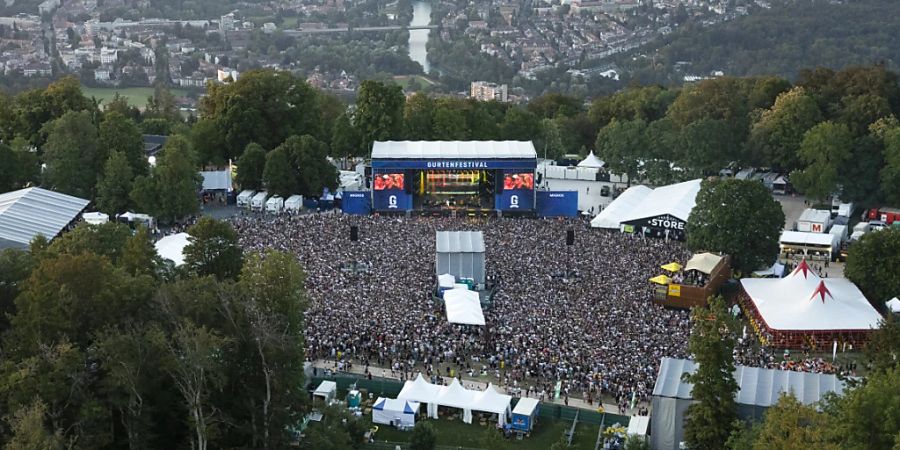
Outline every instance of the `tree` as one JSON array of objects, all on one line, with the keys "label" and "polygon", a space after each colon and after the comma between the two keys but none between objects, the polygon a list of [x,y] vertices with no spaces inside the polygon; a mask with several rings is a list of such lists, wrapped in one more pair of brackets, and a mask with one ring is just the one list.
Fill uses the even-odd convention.
[{"label": "tree", "polygon": [[[192,145],[197,154],[198,162],[202,164],[206,164],[221,165],[226,163],[228,159],[239,155],[238,151],[230,151],[226,146],[224,139],[224,135],[220,129],[219,125],[214,119],[202,118],[192,126],[190,135]],[[244,150],[248,149],[254,143],[248,143]]]},{"label": "tree", "polygon": [[183,136],[175,135],[168,138],[156,165],[149,177],[139,177],[135,180],[131,195],[132,200],[143,210],[149,212],[163,222],[169,222],[196,214],[199,210],[199,199],[197,194],[201,189],[202,178],[196,169],[196,165],[190,144]]},{"label": "tree", "polygon": [[281,145],[271,151],[266,156],[266,161],[262,178],[268,192],[284,197],[290,196],[299,191],[299,181],[300,175],[293,163],[290,149],[286,145]]},{"label": "tree", "polygon": [[91,115],[86,111],[68,112],[58,119],[46,125],[47,142],[43,146],[45,164],[44,179],[49,187],[67,194],[88,199],[93,199],[98,177],[107,158],[107,153],[98,142],[97,130],[92,121]]},{"label": "tree", "polygon": [[123,248],[121,258],[121,267],[128,273],[135,276],[140,275],[149,275],[155,277],[159,276],[158,271],[161,264],[161,260],[150,238],[148,228],[139,225],[133,236],[129,237]]},{"label": "tree", "polygon": [[338,171],[327,159],[327,146],[313,137],[308,135],[297,137],[292,135],[284,144],[290,151],[294,165],[300,174],[299,180],[298,193],[308,197],[313,197],[319,195],[323,192],[323,188],[327,188],[333,191],[338,187]]},{"label": "tree", "polygon": [[650,450],[650,446],[649,442],[645,436],[635,435],[629,435],[625,441],[625,446],[624,444],[623,450]]},{"label": "tree", "polygon": [[900,366],[873,373],[866,378],[865,383],[844,393],[844,397],[838,401],[837,416],[831,424],[833,433],[839,444],[838,448],[852,450],[877,449],[892,449],[900,442],[897,437],[900,420]]},{"label": "tree", "polygon": [[501,135],[503,139],[510,140],[532,140],[537,137],[540,129],[540,123],[537,117],[526,109],[515,107],[511,107],[507,111],[501,126]]},{"label": "tree", "polygon": [[121,223],[111,221],[100,225],[92,225],[84,222],[80,223],[73,229],[53,241],[48,248],[48,254],[67,254],[71,255],[86,254],[92,254],[105,257],[113,264],[117,264],[122,253],[123,246],[132,233],[127,226]]},{"label": "tree", "polygon": [[8,192],[19,188],[19,181],[21,177],[20,172],[19,161],[15,152],[7,145],[0,143],[0,192]]},{"label": "tree", "polygon": [[736,160],[736,150],[738,142],[734,140],[734,132],[726,121],[703,118],[691,123],[682,128],[679,139],[681,148],[679,152],[680,156],[679,163],[682,167],[697,175],[710,175],[717,174],[720,170]]},{"label": "tree", "polygon": [[401,86],[366,80],[361,83],[356,105],[355,124],[360,133],[364,153],[368,153],[369,149],[374,141],[381,141],[398,138],[402,131],[403,109],[405,102]]},{"label": "tree", "polygon": [[758,165],[770,165],[789,171],[800,167],[799,150],[804,134],[811,128],[823,120],[822,114],[814,98],[801,87],[796,87],[790,91],[780,94],[771,108],[764,111],[758,121],[753,124],[747,143],[748,151],[751,155],[751,159]]},{"label": "tree", "polygon": [[807,164],[806,168],[794,174],[791,179],[797,187],[808,196],[819,199],[825,199],[834,193],[838,187],[839,171],[851,156],[852,136],[846,125],[829,122],[822,122],[806,132],[800,146],[800,159]]},{"label": "tree", "polygon": [[404,138],[410,140],[427,140],[431,138],[433,131],[433,118],[435,103],[433,99],[425,93],[418,92],[408,98],[405,103],[403,120],[404,126]]},{"label": "tree", "polygon": [[688,246],[694,251],[708,251],[725,253],[732,256],[734,267],[744,273],[748,273],[770,265],[775,259],[779,251],[778,241],[785,219],[781,206],[761,183],[750,180],[727,179],[718,181],[712,180],[704,181],[697,197],[696,205],[689,216],[685,232],[687,236]]},{"label": "tree", "polygon": [[554,442],[551,447],[551,450],[566,450],[569,446],[566,432],[563,432],[560,437],[560,439]]},{"label": "tree", "polygon": [[646,125],[642,120],[621,121],[614,119],[597,134],[596,146],[598,156],[606,161],[613,172],[628,175],[629,184],[638,178],[638,162],[642,157],[646,147],[644,137]]},{"label": "tree", "polygon": [[881,195],[887,204],[900,205],[900,189],[896,188],[900,185],[900,127],[894,126],[884,134],[884,164],[880,172]]},{"label": "tree", "polygon": [[240,272],[243,258],[243,254],[238,242],[237,234],[229,223],[217,220],[207,216],[203,216],[186,231],[190,234],[189,245],[185,247],[184,252],[185,266],[199,276],[213,275],[219,280],[236,278]]},{"label": "tree", "polygon": [[54,450],[63,448],[64,440],[60,430],[52,431],[47,429],[45,424],[47,412],[47,405],[37,397],[31,404],[22,406],[5,418],[11,430],[11,439],[4,445],[4,450]]},{"label": "tree", "polygon": [[5,332],[9,326],[8,317],[14,313],[14,300],[18,295],[24,282],[29,276],[35,263],[34,258],[31,253],[17,249],[5,249],[0,251],[0,333]]},{"label": "tree", "polygon": [[896,295],[900,290],[900,278],[896,275],[900,269],[900,230],[893,228],[865,234],[857,243],[850,247],[844,272],[846,277],[858,285],[870,300],[876,304],[880,304]]},{"label": "tree", "polygon": [[246,148],[240,157],[237,162],[237,171],[236,180],[242,189],[246,189],[259,190],[262,186],[262,179],[266,161],[266,152],[259,144],[251,143]]},{"label": "tree", "polygon": [[363,156],[365,153],[361,144],[361,137],[357,129],[352,123],[350,113],[344,112],[338,116],[333,125],[332,129],[331,144],[332,156],[338,158],[345,158],[355,156]]},{"label": "tree", "polygon": [[802,404],[791,394],[783,393],[776,404],[766,410],[765,419],[757,432],[756,439],[753,446],[754,450],[783,449],[818,448],[826,450],[836,450],[840,447],[830,441],[827,429],[827,415],[817,412],[815,408]]},{"label": "tree", "polygon": [[415,426],[410,437],[410,446],[412,450],[434,450],[436,446],[437,436],[431,423],[424,421],[418,421]]},{"label": "tree", "polygon": [[117,112],[107,112],[99,128],[99,137],[100,145],[104,147],[109,154],[120,152],[125,156],[132,172],[136,175],[145,175],[148,170],[148,162],[144,151],[143,138],[136,124],[130,119]]},{"label": "tree", "polygon": [[97,197],[96,201],[98,209],[112,217],[119,213],[127,211],[131,202],[129,197],[132,187],[133,176],[132,169],[124,153],[114,150],[105,164],[103,174],[97,184]]},{"label": "tree", "polygon": [[723,448],[733,429],[737,414],[737,407],[734,399],[738,386],[733,376],[735,369],[733,355],[735,325],[729,311],[721,297],[710,298],[709,306],[694,308],[691,313],[692,327],[687,349],[698,366],[693,374],[685,374],[684,380],[693,384],[692,396],[697,402],[687,409],[684,430],[685,441],[690,448],[698,450],[711,450]]}]

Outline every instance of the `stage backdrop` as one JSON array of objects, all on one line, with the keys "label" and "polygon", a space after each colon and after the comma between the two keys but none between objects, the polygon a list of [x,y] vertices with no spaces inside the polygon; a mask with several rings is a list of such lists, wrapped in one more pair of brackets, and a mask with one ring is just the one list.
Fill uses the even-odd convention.
[{"label": "stage backdrop", "polygon": [[503,211],[532,211],[534,208],[534,172],[514,170],[505,170],[498,173],[497,183],[502,185],[502,192],[498,192],[495,196],[495,209]]},{"label": "stage backdrop", "polygon": [[369,191],[344,191],[342,199],[342,211],[347,214],[367,215],[371,212],[370,193]]},{"label": "stage backdrop", "polygon": [[536,191],[536,199],[537,215],[545,217],[576,217],[578,214],[578,191]]}]

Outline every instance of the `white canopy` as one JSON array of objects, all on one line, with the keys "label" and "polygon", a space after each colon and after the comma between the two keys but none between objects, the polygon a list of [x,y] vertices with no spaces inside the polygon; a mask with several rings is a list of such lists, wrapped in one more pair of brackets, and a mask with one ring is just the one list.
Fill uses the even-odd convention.
[{"label": "white canopy", "polygon": [[429,417],[433,418],[437,418],[437,399],[440,394],[442,387],[428,382],[424,379],[420,372],[414,381],[406,381],[401,391],[398,395],[398,399],[409,400],[428,404],[428,408],[427,412]]},{"label": "white canopy", "polygon": [[539,401],[536,399],[528,397],[522,397],[516,405],[512,412],[513,414],[520,415],[530,416],[538,405]]},{"label": "white canopy", "polygon": [[837,236],[825,233],[800,232],[796,231],[783,231],[780,237],[779,242],[783,244],[808,245],[833,246]]},{"label": "white canopy", "polygon": [[452,274],[442,274],[438,276],[438,283],[439,287],[443,288],[452,289],[454,286],[456,279]]},{"label": "white canopy", "polygon": [[857,287],[851,281],[841,278],[821,278],[810,269],[804,260],[790,275],[780,279],[746,278],[741,280],[741,284],[769,328],[777,330],[865,330],[877,328],[881,317]]},{"label": "white canopy", "polygon": [[646,436],[649,425],[650,417],[648,416],[631,416],[630,418],[628,427],[626,433],[627,435],[631,435]]},{"label": "white canopy", "polygon": [[107,223],[109,220],[109,216],[101,212],[86,212],[82,214],[82,217],[86,223],[93,225],[101,225]]},{"label": "white canopy", "polygon": [[588,156],[577,164],[578,167],[597,168],[601,168],[605,166],[605,162],[601,160],[591,151]]},{"label": "white canopy", "polygon": [[639,185],[630,187],[626,190],[596,216],[591,220],[591,226],[597,228],[619,229],[623,218],[630,211],[637,207],[653,190],[646,186]]},{"label": "white canopy", "polygon": [[379,397],[374,404],[372,410],[372,419],[373,423],[384,424],[389,424],[397,426],[412,427],[415,425],[415,416],[418,412],[420,403],[414,401]]},{"label": "white canopy", "polygon": [[776,261],[770,268],[756,271],[753,272],[753,275],[760,277],[772,277],[772,276],[780,278],[784,275],[785,265],[781,264]]},{"label": "white canopy", "polygon": [[480,302],[480,298],[477,292],[455,288],[449,290],[444,293],[444,299],[448,322],[453,323],[469,325],[485,325],[485,321]]},{"label": "white canopy", "polygon": [[890,300],[885,303],[885,304],[891,313],[900,313],[900,299],[897,298],[899,297],[895,297]]},{"label": "white canopy", "polygon": [[334,399],[336,395],[337,387],[336,382],[327,380],[323,380],[314,392],[313,396],[323,397],[325,400],[327,402]]},{"label": "white canopy", "polygon": [[637,206],[625,214],[620,222],[626,222],[668,214],[686,222],[696,203],[696,197],[700,190],[702,180],[696,179],[653,189]]},{"label": "white canopy", "polygon": [[512,396],[501,394],[496,391],[492,384],[489,384],[485,390],[475,395],[474,401],[471,409],[491,413],[498,414],[498,421],[500,426],[505,425],[509,411]]},{"label": "white canopy", "polygon": [[155,243],[155,247],[158,255],[162,258],[172,261],[176,267],[184,264],[184,257],[183,253],[186,246],[190,244],[189,240],[190,236],[184,232],[164,237]]},{"label": "white canopy", "polygon": [[463,423],[471,423],[472,420],[471,407],[474,403],[475,393],[464,388],[458,380],[454,378],[449,386],[442,387],[441,391],[437,399],[438,405],[461,409],[463,410]]},{"label": "white canopy", "polygon": [[694,255],[687,263],[684,268],[685,271],[696,270],[709,275],[719,263],[723,257],[710,253],[700,253]]},{"label": "white canopy", "polygon": [[202,183],[202,188],[204,191],[219,190],[225,190],[230,192],[232,189],[232,184],[231,171],[226,169],[227,170],[209,171],[201,171],[200,174],[203,180]]}]

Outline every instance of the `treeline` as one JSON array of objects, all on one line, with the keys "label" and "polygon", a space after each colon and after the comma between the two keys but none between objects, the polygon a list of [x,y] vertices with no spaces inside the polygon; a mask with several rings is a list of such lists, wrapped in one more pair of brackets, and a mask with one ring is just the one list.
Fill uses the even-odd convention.
[{"label": "treeline", "polygon": [[[0,335],[2,346],[0,364],[0,448],[62,450],[213,448],[284,449],[293,442],[310,404],[304,377],[303,317],[306,306],[304,274],[293,255],[272,251],[242,255],[235,231],[227,224],[205,217],[188,230],[193,238],[185,251],[185,264],[177,268],[161,261],[145,228],[134,233],[124,225],[112,222],[98,226],[82,224],[52,242],[37,237],[29,251],[8,249],[0,252]],[[323,424],[308,427],[302,449],[360,449],[364,427],[344,410],[328,410]]]},{"label": "treeline", "polygon": [[890,0],[867,0],[836,2],[816,0],[774,1],[771,9],[757,9],[747,16],[711,26],[689,22],[684,28],[649,45],[616,59],[617,63],[623,68],[627,79],[639,83],[680,84],[684,75],[706,75],[717,69],[734,76],[776,75],[795,80],[802,67],[827,67],[837,70],[852,66],[885,62],[893,70],[900,59],[896,37],[900,31],[900,26],[894,18],[900,13],[900,3]]}]

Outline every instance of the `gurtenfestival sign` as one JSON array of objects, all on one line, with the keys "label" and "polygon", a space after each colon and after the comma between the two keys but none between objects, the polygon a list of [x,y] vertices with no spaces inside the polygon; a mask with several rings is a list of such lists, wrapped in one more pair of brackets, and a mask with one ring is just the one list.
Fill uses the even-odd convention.
[{"label": "gurtenfestival sign", "polygon": [[430,169],[485,169],[489,168],[487,161],[467,161],[463,160],[455,161],[442,161],[427,161],[426,167]]}]

